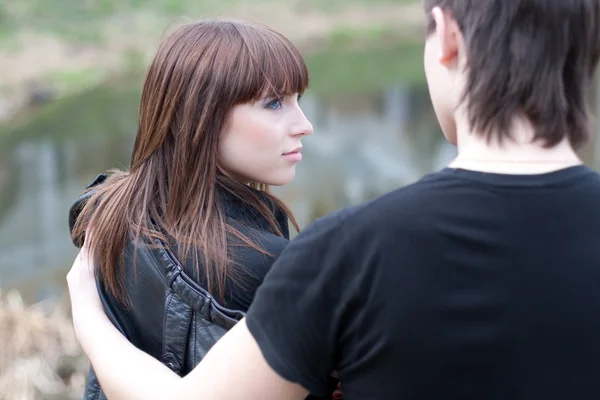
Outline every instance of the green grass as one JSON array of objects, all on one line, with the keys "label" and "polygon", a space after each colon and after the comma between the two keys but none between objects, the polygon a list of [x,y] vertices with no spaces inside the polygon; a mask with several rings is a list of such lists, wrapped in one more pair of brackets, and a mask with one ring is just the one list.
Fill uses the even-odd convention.
[{"label": "green grass", "polygon": [[[84,91],[58,100],[23,114],[15,119],[12,123],[0,127],[0,138],[8,142],[0,143],[0,147],[10,142],[43,135],[59,141],[63,138],[84,137],[91,135],[116,133],[135,130],[137,123],[137,112],[143,76],[136,67],[133,75],[127,75],[107,81],[101,81]],[[358,48],[353,46],[351,40],[341,41],[332,40],[328,46],[320,52],[306,56],[311,79],[310,91],[323,97],[358,94],[377,91],[397,82],[410,82],[414,84],[424,84],[422,60],[422,43],[417,40],[406,40],[396,43],[381,42],[379,35],[373,43],[365,42]],[[53,79],[59,79],[78,87],[94,81],[101,72],[92,70],[66,71],[53,76]],[[132,63],[138,62],[134,53]]]},{"label": "green grass", "polygon": [[[266,20],[276,18],[280,9],[288,7],[297,8],[299,13],[310,11],[326,12],[335,10],[340,11],[353,5],[392,4],[413,3],[418,0],[210,0],[20,0],[0,0],[0,48],[6,51],[18,50],[21,45],[19,32],[24,31],[53,36],[68,43],[85,48],[118,45],[118,38],[123,35],[135,46],[137,36],[156,33],[156,41],[166,28],[187,17],[217,16],[237,9],[240,4],[249,4],[259,6],[267,13],[271,10],[271,16],[265,15]],[[390,26],[373,24],[357,28],[342,21],[330,28],[327,44],[336,53],[347,53],[348,48],[364,42],[373,43],[385,41],[397,34]],[[61,70],[50,71],[37,79],[50,86],[61,95],[68,94],[75,90],[79,91],[102,81],[106,73],[100,69],[104,66],[69,66],[67,60]],[[125,70],[145,71],[145,53],[148,49],[140,44],[140,48],[123,50],[122,61]],[[113,32],[111,40],[106,36],[109,32]],[[136,19],[141,14],[149,18]],[[315,64],[320,67],[322,63],[317,60]],[[337,19],[333,18],[332,23],[336,24]],[[370,80],[368,71],[365,76]]]},{"label": "green grass", "polygon": [[378,90],[399,80],[420,84],[426,82],[423,70],[423,45],[421,41],[414,39],[407,40],[385,45],[366,44],[365,47],[345,49],[339,45],[325,51],[307,57],[307,63],[311,76],[311,90],[324,96],[346,93],[355,93]]},{"label": "green grass", "polygon": [[53,87],[56,92],[63,93],[70,93],[78,91],[81,87],[89,87],[100,84],[106,79],[107,70],[100,68],[84,68],[82,69],[66,69],[56,70],[48,73],[43,77],[43,81]]},{"label": "green grass", "polygon": [[386,4],[404,4],[415,3],[415,0],[305,0],[301,2],[317,10],[325,12],[335,12],[351,6],[369,4],[367,5]]},{"label": "green grass", "polygon": [[214,15],[235,10],[242,4],[264,4],[267,11],[272,4],[273,10],[292,7],[297,9],[324,12],[340,11],[349,6],[360,4],[366,5],[377,4],[396,4],[413,3],[418,0],[17,0],[8,0],[4,4],[0,3],[0,38],[7,39],[24,27],[42,34],[53,34],[75,42],[96,43],[102,40],[102,35],[105,30],[110,29],[110,19],[114,17],[127,18],[141,12],[149,13],[158,17],[163,22],[183,16],[194,18]]},{"label": "green grass", "polygon": [[132,82],[126,78],[116,82],[107,82],[102,85],[78,94],[60,99],[18,116],[9,124],[0,126],[0,148],[8,146],[16,141],[24,140],[37,137],[41,135],[59,141],[65,138],[83,138],[96,135],[115,134],[134,131],[137,125],[137,111],[139,103],[140,85],[136,82]]},{"label": "green grass", "polygon": [[[5,142],[43,135],[59,140],[64,137],[90,136],[95,130],[118,131],[135,129],[140,88],[147,62],[143,51],[134,49],[122,53],[124,64],[121,78],[108,76],[101,67],[70,67],[46,73],[42,80],[62,96],[67,96],[38,109],[22,111],[11,123],[0,126],[0,139]],[[417,83],[424,82],[422,62],[422,39],[417,35],[409,36],[388,26],[371,25],[359,28],[341,23],[332,27],[328,38],[316,50],[309,47],[305,54],[311,77],[311,91],[325,97],[379,90],[399,80]],[[181,15],[198,16],[203,13],[210,14],[230,9],[244,0],[23,0],[4,3],[0,0],[0,41],[5,46],[15,37],[13,28],[24,27],[41,32],[45,31],[84,42],[102,40],[102,29],[109,19],[119,14],[126,23],[128,16],[140,11],[153,11],[156,15],[172,20]],[[416,0],[266,0],[247,0],[276,4],[284,3],[325,11],[354,4],[408,3]],[[6,94],[11,88],[1,88]]]}]

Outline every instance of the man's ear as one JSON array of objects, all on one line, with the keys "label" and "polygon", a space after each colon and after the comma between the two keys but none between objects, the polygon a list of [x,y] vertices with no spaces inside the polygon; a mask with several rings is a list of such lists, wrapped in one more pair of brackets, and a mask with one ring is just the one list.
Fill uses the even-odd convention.
[{"label": "man's ear", "polygon": [[439,7],[435,7],[432,11],[432,16],[436,25],[436,33],[439,39],[440,47],[439,62],[446,67],[449,68],[457,64],[458,58],[459,42],[462,38],[462,34],[456,21],[452,15],[448,12],[443,10]]}]

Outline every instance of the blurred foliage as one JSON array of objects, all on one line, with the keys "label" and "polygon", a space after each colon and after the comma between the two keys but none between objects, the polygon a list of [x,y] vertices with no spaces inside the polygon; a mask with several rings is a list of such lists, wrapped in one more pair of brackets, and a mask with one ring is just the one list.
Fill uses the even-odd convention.
[{"label": "blurred foliage", "polygon": [[[138,59],[136,66],[121,76],[107,77],[80,93],[62,98],[35,109],[25,110],[10,123],[0,127],[0,145],[41,135],[49,137],[53,140],[98,134],[132,132],[137,128],[137,113],[143,76]],[[422,43],[414,39],[408,39],[395,43],[387,43],[378,36],[363,42],[358,48],[351,39],[338,37],[334,37],[318,52],[305,56],[311,76],[311,85],[309,90],[323,97],[355,94],[379,90],[399,80],[420,84],[424,82],[424,76],[422,64]],[[62,75],[70,80],[75,86],[83,80],[93,80],[93,71],[74,73],[65,70]]]},{"label": "blurred foliage", "polygon": [[79,94],[62,98],[30,111],[26,110],[9,124],[0,127],[0,147],[19,141],[42,135],[53,140],[61,140],[65,138],[73,138],[109,134],[120,134],[127,132],[135,131],[137,124],[137,111],[139,103],[140,89],[139,85],[132,85],[126,78],[122,81],[108,82]]},{"label": "blurred foliage", "polygon": [[[371,37],[358,35],[340,34],[332,36],[330,45],[324,50],[307,57],[307,63],[311,76],[311,89],[324,96],[342,93],[356,93],[381,89],[400,79],[404,82],[417,83],[424,83],[425,79],[422,62],[423,58],[423,42],[414,38],[401,38],[397,37],[393,40],[389,40],[390,32],[385,30],[385,35],[380,32]],[[359,47],[355,44],[357,37],[361,38]]]},{"label": "blurred foliage", "polygon": [[111,20],[126,20],[139,13],[150,13],[161,17],[161,27],[165,20],[184,16],[194,18],[215,15],[233,10],[242,5],[253,5],[259,2],[266,7],[280,7],[321,12],[337,12],[356,5],[373,4],[395,4],[414,3],[415,0],[256,0],[93,0],[19,0],[0,3],[0,35],[7,36],[24,27],[35,32],[57,34],[76,41],[93,42],[100,40],[104,29]]}]

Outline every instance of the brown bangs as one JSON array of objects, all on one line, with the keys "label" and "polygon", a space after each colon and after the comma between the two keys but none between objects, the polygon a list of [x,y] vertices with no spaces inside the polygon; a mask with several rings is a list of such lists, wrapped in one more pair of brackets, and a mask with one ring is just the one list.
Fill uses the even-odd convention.
[{"label": "brown bangs", "polygon": [[283,96],[298,93],[302,94],[309,86],[309,76],[307,67],[298,49],[286,38],[282,35],[265,27],[258,28],[252,25],[236,26],[243,42],[243,46],[238,56],[237,64],[240,72],[231,77],[237,82],[231,82],[237,88],[236,103],[252,102],[267,96]]}]

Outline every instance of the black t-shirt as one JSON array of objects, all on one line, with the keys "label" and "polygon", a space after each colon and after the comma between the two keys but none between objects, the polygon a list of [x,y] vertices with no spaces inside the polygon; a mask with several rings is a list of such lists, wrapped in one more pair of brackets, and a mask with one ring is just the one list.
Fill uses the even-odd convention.
[{"label": "black t-shirt", "polygon": [[285,379],[299,383],[316,395],[325,392],[331,371],[338,370],[346,400],[386,399],[419,400],[442,399],[471,400],[600,399],[600,176],[585,167],[580,166],[540,175],[504,175],[453,169],[443,170],[361,206],[342,210],[316,221],[288,245],[265,278],[247,315],[247,324],[271,367]]}]

